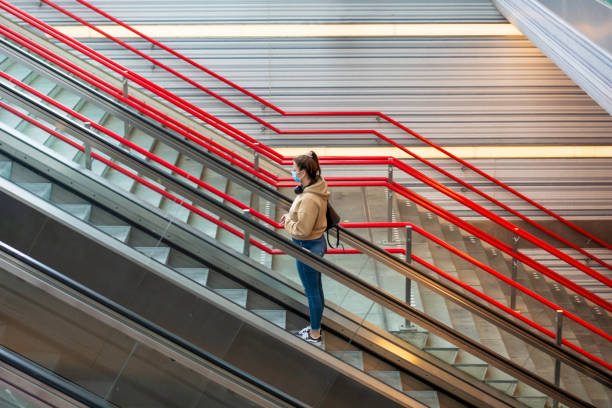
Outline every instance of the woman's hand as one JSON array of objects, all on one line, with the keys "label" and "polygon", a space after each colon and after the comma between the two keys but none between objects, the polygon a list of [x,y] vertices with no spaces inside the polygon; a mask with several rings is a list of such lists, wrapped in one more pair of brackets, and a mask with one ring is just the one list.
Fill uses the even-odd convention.
[{"label": "woman's hand", "polygon": [[287,212],[286,214],[282,215],[279,222],[284,228],[285,221],[289,215]]}]

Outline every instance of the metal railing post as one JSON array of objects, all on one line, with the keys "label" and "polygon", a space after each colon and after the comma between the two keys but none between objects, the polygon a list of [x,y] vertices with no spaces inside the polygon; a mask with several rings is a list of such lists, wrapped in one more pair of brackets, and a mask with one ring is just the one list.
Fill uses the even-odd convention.
[{"label": "metal railing post", "polygon": [[[260,157],[259,153],[256,149],[254,152],[254,169],[256,172],[260,172],[259,171],[260,163],[259,165]],[[255,142],[254,144],[257,148],[259,146],[259,142]]]},{"label": "metal railing post", "polygon": [[[563,310],[556,310],[555,316],[556,330],[556,343],[559,348],[562,344],[563,315]],[[559,359],[555,359],[554,376],[554,383],[557,388],[560,384],[561,367],[561,363]],[[559,404],[558,400],[553,400],[553,408],[558,408]]]},{"label": "metal railing post", "polygon": [[412,226],[408,225],[405,227],[406,233],[406,248],[405,246],[406,252],[406,259],[405,259],[407,263],[411,263],[412,247]]},{"label": "metal railing post", "polygon": [[[245,229],[244,231],[243,246],[243,254],[248,257],[250,254],[250,235],[249,231]],[[247,215],[251,214],[250,213],[250,209],[243,209],[243,212]]]},{"label": "metal railing post", "polygon": [[[406,252],[405,256],[405,260],[407,263],[411,263],[412,249],[412,226],[408,225],[405,227],[406,235],[406,244],[405,248]],[[405,301],[407,305],[412,305],[412,280],[406,276],[405,297]],[[412,322],[406,319],[406,328],[413,328],[414,326]]]},{"label": "metal railing post", "polygon": [[[512,281],[516,282],[517,278],[518,268],[518,259],[515,257],[513,257],[512,262],[512,273],[511,277]],[[510,307],[512,310],[516,310],[516,303],[517,289],[513,286],[511,286],[511,292]],[[518,243],[520,238],[517,233],[519,228],[515,228],[513,238],[513,252],[516,253],[518,249]]]},{"label": "metal railing post", "polygon": [[[387,222],[393,222],[393,198],[394,196],[392,188],[388,188],[387,193]],[[392,159],[390,157],[388,167],[388,180],[389,184],[393,184],[393,170]],[[387,239],[388,243],[392,243],[392,228],[387,228]]]},{"label": "metal railing post", "polygon": [[[128,89],[129,82],[128,78],[124,76],[122,82],[122,93],[125,98],[129,97],[128,96],[129,88]],[[124,120],[124,137],[127,138],[131,130],[131,124],[127,121],[129,120]]]},{"label": "metal railing post", "polygon": [[[253,167],[256,172],[259,172],[260,166],[260,155],[259,153],[256,149],[254,152]],[[259,211],[259,196],[258,194],[254,194],[252,195],[251,204],[251,208],[255,209],[255,210]],[[255,147],[258,147],[260,143],[256,142],[254,143]],[[254,179],[258,179],[257,178],[254,174],[253,177]]]},{"label": "metal railing post", "polygon": [[[86,169],[91,170],[92,168],[92,148],[90,143],[86,142],[84,144],[84,150],[85,158],[84,162],[85,166]],[[87,129],[90,130],[91,126],[91,122],[85,122],[84,124]]]}]

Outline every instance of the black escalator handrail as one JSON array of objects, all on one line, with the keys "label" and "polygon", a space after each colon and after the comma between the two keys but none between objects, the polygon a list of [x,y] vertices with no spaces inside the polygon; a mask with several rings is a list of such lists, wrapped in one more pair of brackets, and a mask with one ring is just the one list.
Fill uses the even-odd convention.
[{"label": "black escalator handrail", "polygon": [[[246,382],[262,390],[280,400],[294,407],[307,408],[308,406],[285,393],[238,368],[224,361],[176,335],[115,302],[77,282],[42,263],[0,241],[0,250],[27,265],[82,295],[100,304],[112,311],[193,354]],[[106,404],[99,407],[107,408]]]},{"label": "black escalator handrail", "polygon": [[[34,379],[58,391],[72,399],[93,408],[113,408],[117,406],[69,381],[57,375],[52,373],[20,355],[1,345],[0,346],[0,361],[1,361]],[[0,241],[0,247],[5,251],[6,245]]]},{"label": "black escalator handrail", "polygon": [[[142,174],[187,198],[223,219],[258,236],[282,249],[285,253],[331,277],[339,282],[405,318],[413,321],[437,335],[453,343],[557,400],[569,406],[584,407],[592,406],[547,381],[535,375],[518,364],[491,351],[460,332],[449,327],[329,262],[310,253],[286,238],[252,220],[247,216],[214,200],[179,178],[166,174],[144,160],[114,145],[85,127],[30,98],[22,92],[0,82],[0,92],[6,97],[28,110],[32,110],[52,123],[60,123],[71,134]],[[410,265],[394,257],[390,256],[382,249],[345,230],[345,236],[349,237],[349,242],[365,252],[384,262],[393,269],[409,278],[417,280],[447,298],[469,309],[489,321],[513,333],[535,347],[607,386],[612,385],[612,374],[584,360],[571,351],[558,347],[551,341],[540,337],[511,321],[503,314],[480,304],[462,294],[448,283],[440,282],[430,277],[418,266]]]}]

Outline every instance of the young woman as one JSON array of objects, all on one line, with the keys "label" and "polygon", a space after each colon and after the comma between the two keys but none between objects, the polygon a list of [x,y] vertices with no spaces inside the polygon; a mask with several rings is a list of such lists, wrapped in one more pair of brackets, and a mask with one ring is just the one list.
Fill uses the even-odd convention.
[{"label": "young woman", "polygon": [[[290,209],[289,213],[282,216],[280,222],[291,235],[294,242],[304,248],[319,256],[323,256],[327,249],[323,234],[326,228],[326,219],[327,201],[330,195],[327,189],[327,185],[321,176],[321,171],[317,155],[311,151],[294,158],[292,176],[299,184],[295,190],[297,195]],[[324,305],[324,298],[321,280],[321,273],[301,262],[296,260],[298,272],[308,300],[310,319],[310,325],[299,332],[298,336],[310,343],[317,345],[321,345],[321,322]]]}]

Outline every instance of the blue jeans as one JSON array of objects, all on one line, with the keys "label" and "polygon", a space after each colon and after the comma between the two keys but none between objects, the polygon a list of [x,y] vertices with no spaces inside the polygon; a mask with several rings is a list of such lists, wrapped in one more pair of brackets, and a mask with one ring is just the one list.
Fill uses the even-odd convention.
[{"label": "blue jeans", "polygon": [[[301,262],[296,260],[297,269],[308,300],[310,319],[310,326],[312,330],[317,331],[321,329],[321,322],[324,306],[324,297],[321,279],[321,273]],[[293,237],[293,241],[300,246],[309,250],[314,254],[322,257],[325,253],[327,249],[326,241],[323,235],[319,239],[311,240],[298,240]]]}]

